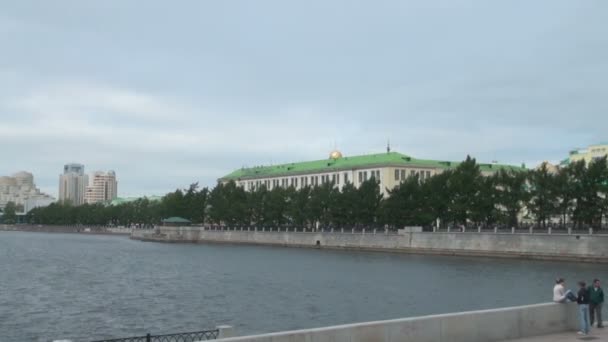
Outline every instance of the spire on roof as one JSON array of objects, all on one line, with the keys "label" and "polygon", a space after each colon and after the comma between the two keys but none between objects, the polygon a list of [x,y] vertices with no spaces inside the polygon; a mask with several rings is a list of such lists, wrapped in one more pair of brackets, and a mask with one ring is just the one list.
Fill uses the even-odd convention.
[{"label": "spire on roof", "polygon": [[387,153],[390,153],[391,150],[390,145],[390,140],[387,140]]}]

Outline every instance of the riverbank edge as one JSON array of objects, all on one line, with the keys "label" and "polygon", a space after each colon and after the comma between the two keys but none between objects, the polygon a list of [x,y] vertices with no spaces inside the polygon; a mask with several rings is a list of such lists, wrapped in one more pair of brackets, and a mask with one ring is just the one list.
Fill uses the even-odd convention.
[{"label": "riverbank edge", "polygon": [[[324,244],[316,245],[317,236],[327,234],[335,235],[340,233],[255,232],[246,232],[257,236],[282,235],[287,234],[292,236],[300,236],[307,233],[312,243],[298,243],[293,241],[285,242],[277,242],[270,239],[243,240],[226,237],[244,232],[235,231],[204,231],[213,235],[221,236],[223,238],[201,238],[199,234],[196,238],[183,235],[172,237],[166,234],[160,234],[149,232],[134,231],[130,238],[136,240],[150,242],[173,243],[214,244],[237,245],[250,245],[298,248],[357,251],[425,255],[497,258],[531,260],[558,261],[608,264],[608,255],[601,253],[596,255],[567,253],[540,253],[533,251],[511,251],[441,248],[393,247],[379,247],[371,244],[367,245],[360,244],[356,245],[340,245]],[[459,233],[458,239],[475,238],[476,233]],[[484,238],[492,240],[492,234],[485,234]],[[417,234],[435,234],[439,235],[447,233],[413,233]],[[498,234],[496,238],[508,236],[510,234]],[[593,238],[600,238],[608,242],[607,236]],[[412,240],[411,234],[404,239]],[[558,238],[567,238],[567,235]],[[358,238],[364,238],[363,234]],[[558,236],[553,234],[552,238]],[[370,234],[368,236],[375,236]]]},{"label": "riverbank edge", "polygon": [[127,232],[122,232],[100,231],[91,231],[87,232],[83,231],[79,231],[75,228],[67,227],[45,227],[45,226],[33,228],[25,228],[9,226],[10,228],[0,226],[0,232],[19,232],[42,233],[49,233],[72,234],[95,235],[112,235],[129,236],[133,233]]}]

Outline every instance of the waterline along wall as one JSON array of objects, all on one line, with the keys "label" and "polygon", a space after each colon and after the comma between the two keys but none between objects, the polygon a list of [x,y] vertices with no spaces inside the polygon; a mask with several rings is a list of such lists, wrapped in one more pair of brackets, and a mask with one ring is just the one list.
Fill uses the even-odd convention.
[{"label": "waterline along wall", "polygon": [[159,227],[155,230],[134,230],[130,238],[142,240],[165,242],[221,243],[242,244],[251,244],[298,247],[346,249],[360,250],[449,255],[503,257],[608,263],[608,235],[529,234],[489,233],[476,233],[414,232],[398,234],[391,234],[383,232],[309,232],[246,230],[216,230],[200,227]]},{"label": "waterline along wall", "polygon": [[516,307],[427,316],[335,326],[319,328],[221,339],[225,342],[293,342],[297,341],[316,342],[326,341],[339,342],[395,342],[399,341],[434,342],[478,342],[499,341],[571,331],[575,331],[577,327],[577,307],[575,303],[565,304],[548,303]]}]

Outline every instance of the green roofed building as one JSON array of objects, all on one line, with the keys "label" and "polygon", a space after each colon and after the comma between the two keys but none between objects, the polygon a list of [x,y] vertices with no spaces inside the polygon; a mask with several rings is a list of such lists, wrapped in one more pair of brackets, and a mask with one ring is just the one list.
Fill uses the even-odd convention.
[{"label": "green roofed building", "polygon": [[[358,186],[367,179],[374,178],[380,181],[381,188],[385,193],[407,178],[417,174],[422,181],[445,170],[457,167],[459,162],[419,159],[396,152],[390,152],[390,148],[386,148],[388,152],[384,153],[345,157],[338,151],[332,151],[328,159],[267,166],[262,166],[239,169],[217,180],[221,183],[233,182],[249,191],[264,185],[268,188],[293,186],[297,189],[306,186],[313,186],[332,181],[339,189],[348,181]],[[525,166],[502,165],[495,163],[479,163],[482,174],[489,175],[501,169],[524,170]]]},{"label": "green roofed building", "polygon": [[170,218],[163,219],[162,222],[164,226],[179,226],[190,225],[191,221],[187,219],[180,217],[168,217]]}]

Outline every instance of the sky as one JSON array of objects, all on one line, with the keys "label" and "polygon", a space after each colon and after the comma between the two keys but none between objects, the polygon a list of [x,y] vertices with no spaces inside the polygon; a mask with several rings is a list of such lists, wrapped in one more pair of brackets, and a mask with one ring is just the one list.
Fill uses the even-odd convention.
[{"label": "sky", "polygon": [[120,196],[161,195],[195,182],[212,187],[219,178],[241,167],[328,158],[330,150],[338,148],[345,156],[383,152],[389,139],[393,151],[424,159],[461,160],[470,155],[481,161],[533,166],[544,160],[559,161],[571,150],[608,139],[608,1],[548,0],[527,1],[403,0],[210,1],[189,0],[161,1],[108,0],[100,1],[62,0],[48,1],[0,0],[0,175],[9,175],[21,170],[31,171],[40,190],[57,196],[59,175],[67,162],[84,163],[86,172],[116,170]]}]

